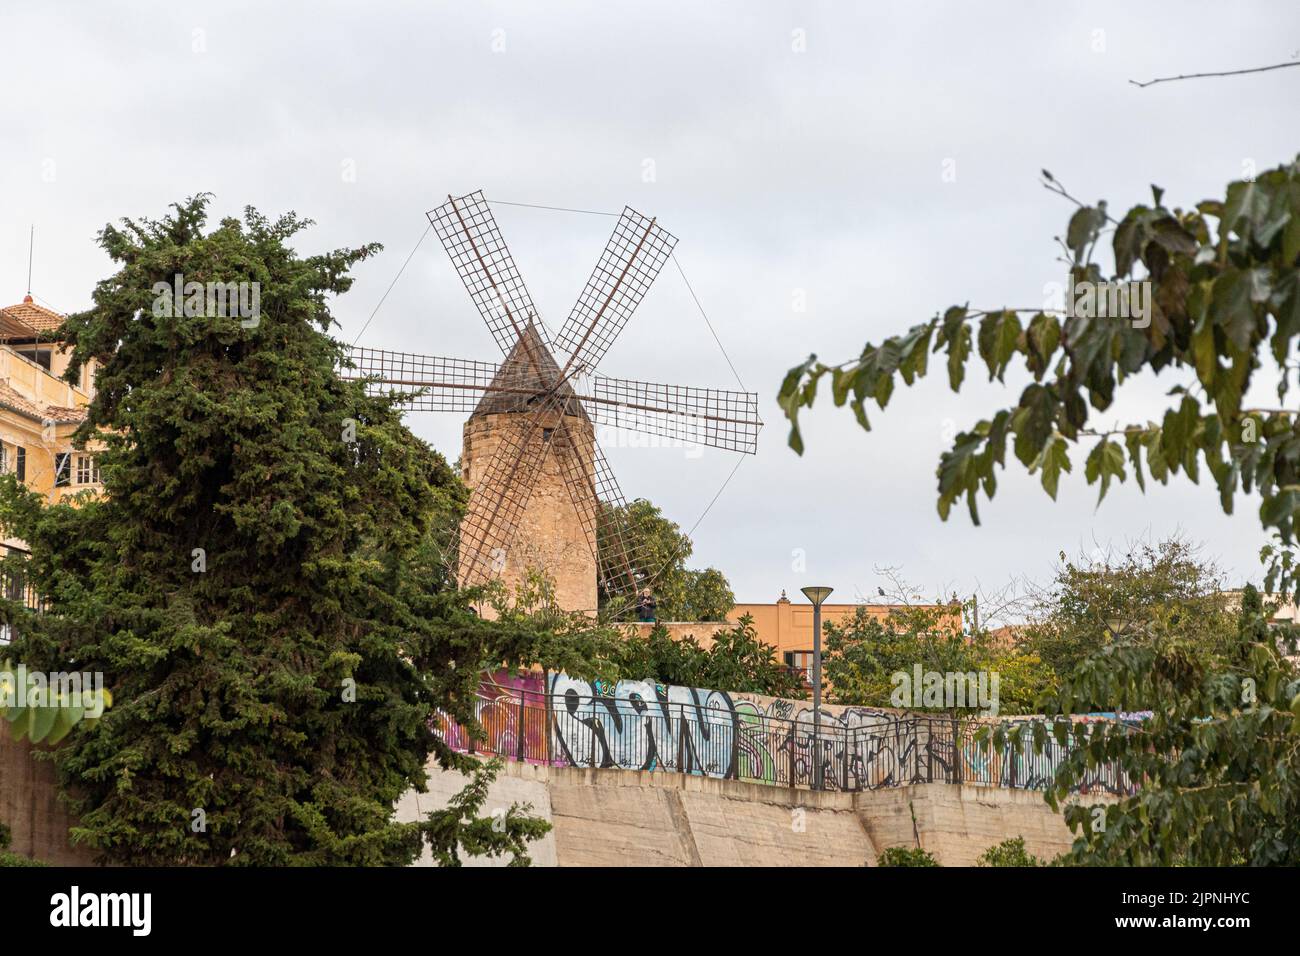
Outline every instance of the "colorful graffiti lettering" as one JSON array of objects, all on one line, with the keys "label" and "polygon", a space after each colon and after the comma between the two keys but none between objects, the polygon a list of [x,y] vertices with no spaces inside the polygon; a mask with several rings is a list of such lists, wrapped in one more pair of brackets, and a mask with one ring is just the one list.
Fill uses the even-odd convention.
[{"label": "colorful graffiti lettering", "polygon": [[[475,708],[486,739],[474,740],[464,729],[443,718],[436,728],[453,748],[560,766],[686,773],[776,785],[811,786],[853,791],[927,782],[964,782],[1025,789],[1043,789],[1053,778],[1069,751],[1050,739],[1042,753],[1035,753],[1027,735],[995,752],[974,740],[972,725],[929,715],[866,708],[827,706],[816,728],[812,709],[807,703],[630,680],[607,686],[559,674],[498,674],[485,679]],[[1113,766],[1101,764],[1090,770],[1079,789],[1084,792],[1132,793],[1132,783]],[[1138,719],[1142,715],[1117,715],[1121,719]]]}]

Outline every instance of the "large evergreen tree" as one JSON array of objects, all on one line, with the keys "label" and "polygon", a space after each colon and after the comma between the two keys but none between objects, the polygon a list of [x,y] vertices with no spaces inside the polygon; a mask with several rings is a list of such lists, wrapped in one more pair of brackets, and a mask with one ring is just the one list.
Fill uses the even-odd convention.
[{"label": "large evergreen tree", "polygon": [[[0,520],[30,544],[29,577],[49,603],[42,615],[5,607],[19,634],[13,654],[33,668],[103,672],[115,703],[101,720],[77,727],[52,756],[82,824],[74,833],[112,860],[132,863],[383,864],[406,863],[419,851],[421,827],[393,822],[392,805],[409,786],[422,786],[427,755],[436,750],[446,765],[465,766],[428,729],[435,706],[466,720],[481,665],[549,657],[574,670],[578,665],[523,625],[493,625],[475,618],[447,579],[441,549],[465,493],[441,456],[407,432],[390,403],[337,376],[342,347],[330,338],[329,297],[350,288],[349,268],[378,249],[377,245],[300,257],[287,243],[310,223],[290,213],[272,222],[251,209],[205,233],[207,196],[180,203],[164,218],[104,227],[99,241],[120,269],[96,288],[93,308],[67,319],[71,379],[90,358],[98,359],[97,392],[78,438],[102,440],[103,498],[50,507],[10,479],[0,492]],[[254,282],[260,285],[260,316],[227,317],[161,300],[154,287],[179,275],[187,282]]]}]

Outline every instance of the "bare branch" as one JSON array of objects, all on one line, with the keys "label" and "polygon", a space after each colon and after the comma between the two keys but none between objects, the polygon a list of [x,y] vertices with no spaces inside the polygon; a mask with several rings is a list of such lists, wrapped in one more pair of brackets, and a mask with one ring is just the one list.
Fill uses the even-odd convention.
[{"label": "bare branch", "polygon": [[1264,72],[1291,67],[1300,66],[1300,60],[1296,60],[1269,66],[1229,71],[1198,73],[1158,78],[1143,82],[1129,80],[1130,84],[1143,88],[1160,83],[1189,79],[1215,77],[1223,77]]},{"label": "bare branch", "polygon": [[[1063,197],[1080,208],[1088,208],[1086,204],[1069,193],[1065,187],[1048,171],[1044,169],[1040,172],[1044,180],[1040,183],[1044,188]],[[1105,221],[1118,225],[1118,221],[1108,214],[1103,212]],[[1060,242],[1059,237],[1054,237]]]}]

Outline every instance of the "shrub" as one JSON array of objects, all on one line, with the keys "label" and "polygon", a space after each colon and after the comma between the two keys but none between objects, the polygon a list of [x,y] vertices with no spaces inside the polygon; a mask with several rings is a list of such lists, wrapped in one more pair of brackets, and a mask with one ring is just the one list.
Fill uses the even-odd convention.
[{"label": "shrub", "polygon": [[1023,836],[1002,841],[1002,842],[987,849],[977,860],[977,866],[986,867],[1036,867],[1044,865],[1043,861],[1026,851]]},{"label": "shrub", "polygon": [[920,848],[892,847],[882,852],[878,857],[877,866],[884,867],[936,867],[940,866],[936,859],[928,852]]}]

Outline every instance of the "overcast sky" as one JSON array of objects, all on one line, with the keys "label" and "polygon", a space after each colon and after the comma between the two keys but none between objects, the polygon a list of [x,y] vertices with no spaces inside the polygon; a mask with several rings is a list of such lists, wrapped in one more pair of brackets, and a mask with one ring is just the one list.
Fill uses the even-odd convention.
[{"label": "overcast sky", "polygon": [[[868,435],[827,402],[806,416],[804,458],[790,452],[775,395],[784,372],[813,352],[835,362],[954,303],[1033,307],[1062,275],[1054,242],[1072,209],[1038,184],[1044,166],[1081,198],[1127,209],[1160,183],[1171,206],[1216,196],[1252,162],[1264,170],[1300,151],[1300,70],[1135,88],[1127,80],[1292,60],[1300,49],[1300,6],[1295,1],[1005,4],[679,2],[347,3],[5,3],[0,8],[0,305],[20,301],[26,286],[28,229],[36,223],[33,293],[62,312],[82,309],[111,266],[93,238],[108,220],[161,214],[169,203],[203,190],[215,193],[214,213],[295,210],[318,223],[298,241],[302,253],[378,240],[386,251],[358,268],[355,289],[334,305],[342,339],[356,337],[427,226],[425,210],[480,187],[489,199],[607,211],[631,204],[680,237],[676,255],[747,389],[758,392],[767,428],[712,507],[738,456],[614,442],[606,449],[627,497],[650,497],[686,529],[695,525],[696,562],[724,569],[741,601],[768,601],[810,582],[835,586],[837,599],[875,596],[881,566],[896,566],[925,593],[995,588],[1014,577],[1049,578],[1058,556],[1182,531],[1220,561],[1234,583],[1259,575],[1261,531],[1249,501],[1224,517],[1213,488],[1182,482],[1143,497],[1131,484],[1113,491],[1099,510],[1077,464],[1054,505],[1031,478],[1009,471],[977,529],[959,508],[946,524],[935,514],[935,464],[954,433],[1018,397],[1023,381],[971,387],[953,396],[942,374],[896,396]],[[495,360],[498,352],[434,236],[429,235],[361,338],[363,345]],[[676,269],[668,267],[607,357],[602,373],[681,384],[738,387]],[[544,319],[560,327],[613,224],[607,217],[499,206],[495,214]],[[1143,382],[1101,424],[1155,415],[1174,376]],[[413,430],[455,459],[464,417],[423,413],[409,418]]]}]

